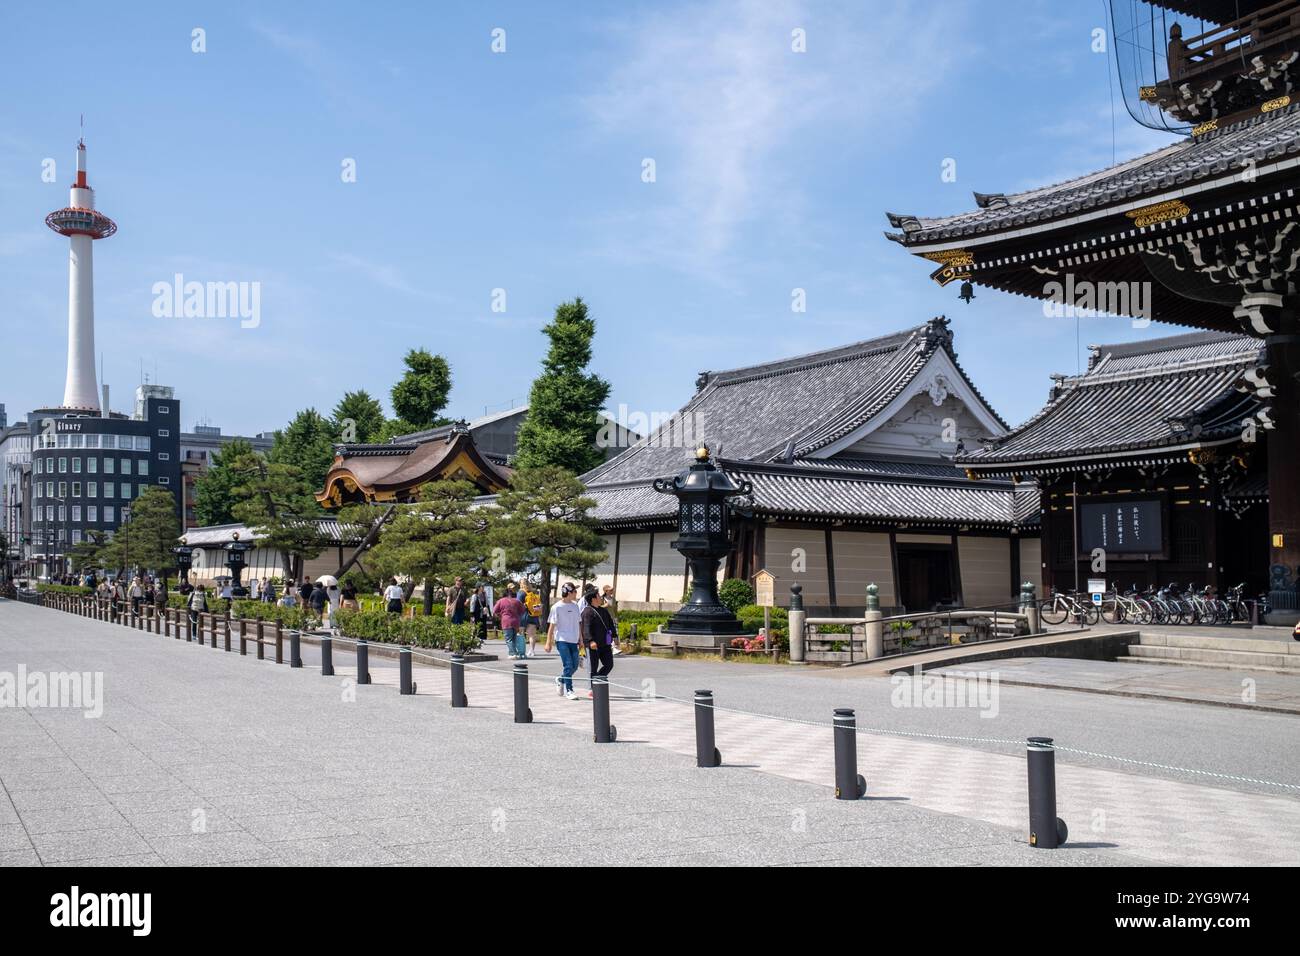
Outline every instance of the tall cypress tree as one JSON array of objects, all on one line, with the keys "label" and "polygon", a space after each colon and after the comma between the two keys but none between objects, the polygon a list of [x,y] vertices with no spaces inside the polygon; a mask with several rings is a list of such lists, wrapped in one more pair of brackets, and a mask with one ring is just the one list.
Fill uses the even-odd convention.
[{"label": "tall cypress tree", "polygon": [[600,414],[609,395],[610,384],[586,369],[592,357],[595,323],[581,297],[557,306],[553,320],[543,330],[550,340],[550,348],[542,364],[542,373],[532,384],[528,413],[518,435],[515,467],[523,469],[557,465],[579,475],[604,461],[604,452],[595,446]]}]

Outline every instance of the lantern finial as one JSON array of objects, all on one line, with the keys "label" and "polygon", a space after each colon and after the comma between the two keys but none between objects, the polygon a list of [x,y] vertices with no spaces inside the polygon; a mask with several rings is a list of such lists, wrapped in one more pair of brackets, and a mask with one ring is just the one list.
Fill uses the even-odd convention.
[{"label": "lantern finial", "polygon": [[702,443],[697,449],[696,454],[696,460],[704,461],[709,458],[710,451],[707,445]]}]

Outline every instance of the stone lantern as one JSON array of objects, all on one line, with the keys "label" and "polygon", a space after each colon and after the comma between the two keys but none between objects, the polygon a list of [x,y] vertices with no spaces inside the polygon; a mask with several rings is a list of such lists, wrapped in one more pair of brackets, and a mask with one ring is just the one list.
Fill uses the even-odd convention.
[{"label": "stone lantern", "polygon": [[225,546],[227,557],[226,565],[229,569],[233,578],[231,594],[236,598],[242,598],[248,596],[248,592],[241,582],[242,571],[246,564],[246,552],[254,548],[251,543],[239,541],[239,532],[232,532],[232,541]]},{"label": "stone lantern", "polygon": [[732,551],[729,530],[730,498],[752,492],[750,482],[736,483],[729,475],[713,465],[707,445],[697,449],[695,463],[673,479],[655,479],[654,488],[661,493],[674,495],[678,500],[677,537],[670,545],[686,558],[690,569],[691,589],[687,602],[664,626],[663,632],[682,646],[715,647],[744,632],[743,625],[719,599],[717,579],[718,562]]},{"label": "stone lantern", "polygon": [[192,564],[193,548],[187,545],[186,540],[183,536],[180,540],[180,545],[171,549],[175,558],[179,584],[188,583]]}]

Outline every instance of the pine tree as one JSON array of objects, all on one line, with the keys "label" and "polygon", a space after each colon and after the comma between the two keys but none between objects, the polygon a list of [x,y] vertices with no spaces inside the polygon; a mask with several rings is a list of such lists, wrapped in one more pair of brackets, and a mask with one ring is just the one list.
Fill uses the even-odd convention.
[{"label": "pine tree", "polygon": [[240,500],[234,507],[234,517],[259,535],[258,546],[280,551],[285,576],[296,580],[300,574],[302,559],[316,556],[324,546],[317,519],[320,510],[313,496],[314,487],[298,467],[280,462],[273,462],[254,453],[243,457],[232,465],[241,480],[234,492]]},{"label": "pine tree", "polygon": [[373,398],[364,390],[346,392],[333,411],[333,424],[340,441],[351,443],[369,443],[375,441],[385,423],[385,417],[379,401]]},{"label": "pine tree", "polygon": [[112,554],[119,569],[151,569],[165,574],[175,567],[175,556],[172,552],[181,533],[175,496],[171,491],[158,486],[150,486],[131,502],[129,518],[114,532]]},{"label": "pine tree", "polygon": [[[321,415],[312,407],[299,412],[286,428],[276,432],[273,445],[267,456],[267,463],[287,466],[297,470],[299,476],[315,491],[323,488],[325,477],[334,460],[334,445],[338,439],[334,423]],[[320,513],[313,503],[310,513]]]},{"label": "pine tree", "polygon": [[557,305],[554,318],[543,330],[551,342],[540,376],[533,382],[528,413],[518,435],[515,467],[525,469],[554,465],[580,475],[604,461],[604,452],[595,445],[599,424],[599,415],[609,395],[610,384],[586,369],[592,355],[595,321],[588,317],[587,306],[579,297],[572,302]]}]

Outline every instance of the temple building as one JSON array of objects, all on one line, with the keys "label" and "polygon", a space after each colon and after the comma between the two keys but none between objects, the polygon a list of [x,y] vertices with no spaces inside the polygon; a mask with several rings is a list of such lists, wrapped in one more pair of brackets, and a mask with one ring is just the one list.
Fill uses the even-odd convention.
[{"label": "temple building", "polygon": [[[1236,390],[1232,384],[1260,361],[1260,340],[1231,333],[1199,332],[1128,344],[1094,346],[1086,374],[1056,378],[1047,406],[1024,424],[957,459],[970,476],[1037,480],[1043,497],[1042,546],[1045,584],[1063,589],[1084,589],[1088,578],[1103,578],[1122,586],[1162,586],[1170,582],[1208,584],[1223,590],[1244,582],[1249,598],[1267,587],[1267,477],[1258,442],[1244,441],[1241,422],[1259,412],[1260,399]],[[1093,571],[1095,550],[1105,551],[1105,570]]]},{"label": "temple building", "polygon": [[700,373],[694,395],[678,413],[639,443],[584,476],[606,540],[607,561],[596,570],[596,582],[613,585],[622,607],[677,605],[686,587],[686,560],[669,546],[677,530],[678,501],[652,489],[653,479],[675,475],[690,463],[697,444],[708,445],[718,466],[752,488],[730,523],[736,545],[720,573],[727,578],[751,578],[761,569],[776,575],[776,603],[788,605],[791,585],[801,585],[805,605],[815,612],[862,610],[868,583],[878,585],[882,607],[924,610],[947,604],[982,606],[1012,602],[1024,579],[1039,582],[1038,497],[1032,485],[1019,487],[1009,479],[971,480],[953,465],[952,457],[986,436],[1001,436],[1009,430],[959,366],[947,320],[938,318],[919,326],[847,346],[726,371]]},{"label": "temple building", "polygon": [[[1162,149],[1070,181],[1017,193],[976,193],[974,210],[939,218],[890,213],[891,239],[930,263],[936,283],[960,283],[966,299],[974,284],[1095,311],[1249,336],[1260,348],[1254,365],[1228,361],[1238,378],[1222,383],[1260,400],[1254,411],[1237,419],[1240,445],[1251,445],[1247,473],[1266,476],[1267,524],[1238,526],[1247,537],[1228,536],[1215,521],[1201,524],[1204,571],[1192,583],[1209,583],[1215,569],[1232,567],[1236,551],[1265,550],[1273,623],[1290,623],[1300,617],[1296,586],[1300,565],[1300,293],[1295,276],[1300,246],[1300,102],[1293,102],[1300,46],[1300,2],[1181,0],[1139,3],[1126,0],[1110,5],[1121,87],[1132,116],[1151,126],[1186,134]],[[1082,404],[1107,374],[1104,368],[1064,384],[1072,394],[1048,406],[1038,427],[1031,424],[1005,440],[1003,448],[1011,458],[1031,451],[1057,421],[1065,430],[1078,426],[1069,409]],[[1114,461],[1080,432],[1076,449],[1054,448],[1055,457],[1094,464],[1095,475],[1111,467]],[[1204,484],[1168,490],[1171,502],[1201,500],[1201,507],[1217,510],[1216,494]],[[1127,473],[1090,492],[1152,493],[1148,479]],[[1150,560],[1181,553],[1169,534],[1188,525],[1174,511]],[[1184,463],[1216,470],[1203,447],[1183,447]],[[1190,408],[1208,425],[1229,428],[1229,420],[1214,417],[1223,406]],[[1130,439],[1125,420],[1112,421],[1114,444]],[[971,450],[973,470],[988,471],[994,463]],[[1148,360],[1121,354],[1119,372]],[[1207,342],[1186,350],[1235,348]],[[1231,475],[1218,475],[1224,493]]]}]

